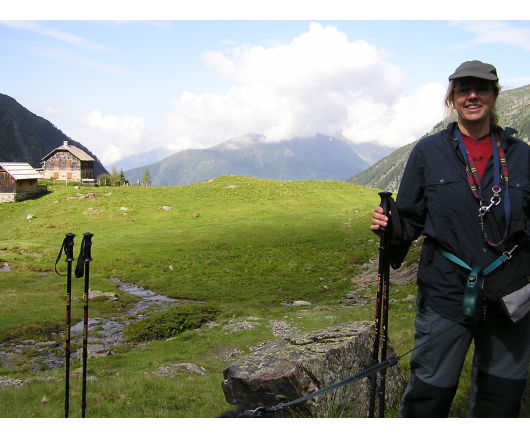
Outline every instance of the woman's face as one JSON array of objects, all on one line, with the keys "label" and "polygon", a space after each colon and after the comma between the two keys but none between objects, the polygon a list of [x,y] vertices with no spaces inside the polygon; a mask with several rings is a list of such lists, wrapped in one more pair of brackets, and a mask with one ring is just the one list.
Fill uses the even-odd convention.
[{"label": "woman's face", "polygon": [[490,112],[495,106],[496,98],[492,81],[484,80],[477,78],[470,77],[455,80],[453,95],[453,106],[457,113],[460,122],[479,123],[489,123],[489,116]]}]

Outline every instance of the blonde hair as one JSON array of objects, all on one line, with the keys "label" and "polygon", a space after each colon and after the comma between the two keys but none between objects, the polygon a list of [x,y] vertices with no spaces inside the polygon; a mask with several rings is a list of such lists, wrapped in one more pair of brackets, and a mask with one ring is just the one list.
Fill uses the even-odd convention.
[{"label": "blonde hair", "polygon": [[[445,108],[445,115],[447,120],[453,114],[454,110],[453,101],[454,103],[454,93],[455,81],[458,82],[459,78],[450,80],[447,90],[444,102]],[[490,124],[494,126],[498,125],[499,118],[496,107],[496,101],[495,104],[491,110],[489,115],[490,117]],[[496,100],[500,92],[501,88],[498,81],[488,81],[492,83],[495,98]]]}]

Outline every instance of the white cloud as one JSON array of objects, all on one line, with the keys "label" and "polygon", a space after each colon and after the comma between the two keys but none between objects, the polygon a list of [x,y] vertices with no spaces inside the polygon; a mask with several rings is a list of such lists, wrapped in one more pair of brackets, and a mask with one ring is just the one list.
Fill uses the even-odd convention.
[{"label": "white cloud", "polygon": [[522,76],[518,77],[509,77],[505,78],[502,80],[502,84],[503,88],[509,88],[522,86],[530,83],[530,76]]},{"label": "white cloud", "polygon": [[91,147],[93,151],[103,163],[113,163],[126,156],[133,155],[147,150],[146,144],[149,140],[145,120],[141,117],[126,115],[121,116],[109,115],[105,116],[98,110],[93,110],[82,119],[82,123],[86,126],[98,132],[97,136],[100,140]]},{"label": "white cloud", "polygon": [[71,33],[62,31],[35,21],[0,21],[0,24],[8,27],[36,33],[67,44],[63,47],[52,46],[44,49],[40,47],[32,47],[27,50],[34,54],[46,58],[52,59],[65,65],[72,65],[83,68],[89,68],[98,71],[110,73],[124,73],[125,70],[119,67],[107,64],[78,53],[77,49],[93,52],[108,52],[111,50],[106,46],[100,45],[92,42],[87,39]]},{"label": "white cloud", "polygon": [[126,116],[105,116],[98,110],[92,110],[84,119],[88,126],[110,132],[116,132],[124,136],[128,137],[128,140],[136,141],[140,138],[145,126],[145,122],[142,117],[132,116],[124,115]]},{"label": "white cloud", "polygon": [[175,142],[173,148],[190,147],[208,147],[232,137],[242,135],[252,131],[265,135],[269,140],[279,140],[299,136],[310,136],[316,133],[335,133],[341,131],[354,142],[369,141],[392,146],[401,146],[423,134],[441,119],[442,85],[427,85],[413,92],[407,91],[405,72],[388,60],[389,56],[382,50],[362,40],[349,41],[346,35],[332,26],[311,23],[308,31],[286,43],[267,48],[262,46],[240,46],[222,51],[208,51],[203,56],[204,63],[233,84],[225,94],[199,94],[183,93],[173,104],[173,112],[167,116],[177,138],[183,138],[183,143]]},{"label": "white cloud", "polygon": [[67,49],[57,48],[38,49],[32,48],[30,51],[36,55],[53,60],[64,65],[85,68],[108,73],[118,74],[125,73],[125,70],[119,67],[104,63],[99,61],[72,51]]},{"label": "white cloud", "polygon": [[439,84],[428,84],[420,87],[415,93],[403,94],[394,102],[390,105],[377,103],[370,99],[362,98],[353,102],[348,108],[348,120],[343,133],[347,137],[358,142],[375,142],[382,145],[397,146],[402,146],[416,140],[430,130],[434,124],[443,118],[443,98],[446,90]]},{"label": "white cloud", "polygon": [[54,116],[64,114],[65,111],[63,107],[51,105],[46,105],[43,109],[43,111],[44,115],[49,116]]},{"label": "white cloud", "polygon": [[64,42],[71,44],[84,49],[95,51],[109,51],[108,47],[93,43],[86,39],[77,35],[61,31],[51,27],[43,25],[35,21],[2,21],[1,24],[10,27],[30,31]]},{"label": "white cloud", "polygon": [[461,28],[476,35],[475,39],[472,43],[479,44],[486,44],[499,43],[518,47],[526,51],[530,51],[530,26],[525,21],[515,24],[510,22],[488,21],[472,21],[468,22],[461,22],[455,23]]}]

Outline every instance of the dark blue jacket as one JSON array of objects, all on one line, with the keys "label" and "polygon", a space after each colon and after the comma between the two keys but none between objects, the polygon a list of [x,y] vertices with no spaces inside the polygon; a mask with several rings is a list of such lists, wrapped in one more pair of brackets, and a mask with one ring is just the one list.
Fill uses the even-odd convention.
[{"label": "dark blue jacket", "polygon": [[[488,246],[481,230],[478,214],[479,203],[472,193],[466,176],[465,162],[461,154],[454,134],[457,124],[452,122],[445,130],[420,140],[410,154],[399,189],[396,202],[407,225],[410,236],[415,239],[422,235],[427,237],[422,248],[418,273],[418,297],[421,302],[428,304],[438,313],[452,320],[462,322],[462,302],[465,284],[458,278],[453,265],[439,253],[441,247],[456,255],[470,266],[488,267],[504,250],[511,249],[516,236],[521,234],[530,235],[530,219],[523,210],[527,205],[530,194],[529,172],[530,166],[530,147],[524,142],[512,136],[517,132],[512,129],[495,128],[496,135],[500,139],[508,167],[509,191],[511,210],[508,239],[498,247]],[[506,191],[502,182],[501,202],[485,219],[487,236],[491,242],[499,242],[503,237],[506,224],[504,206]],[[482,197],[487,206],[492,195],[493,175],[493,159],[489,160],[480,183]],[[397,250],[403,257],[408,249],[408,245]]]}]

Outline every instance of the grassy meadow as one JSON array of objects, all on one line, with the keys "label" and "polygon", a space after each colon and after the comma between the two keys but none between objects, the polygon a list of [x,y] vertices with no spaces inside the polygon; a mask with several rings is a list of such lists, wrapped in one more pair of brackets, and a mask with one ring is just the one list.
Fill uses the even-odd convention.
[{"label": "grassy meadow", "polygon": [[[226,402],[221,386],[223,368],[259,344],[274,339],[272,327],[275,321],[283,322],[298,330],[308,331],[351,320],[373,320],[373,305],[356,307],[338,304],[344,293],[358,288],[351,281],[378,252],[378,238],[368,230],[373,205],[379,202],[377,190],[335,181],[277,181],[235,176],[226,176],[188,186],[156,187],[80,187],[51,184],[49,193],[35,200],[0,205],[0,265],[7,262],[12,270],[0,273],[0,344],[31,339],[64,341],[66,279],[54,273],[54,264],[66,232],[76,233],[74,255],[77,259],[83,232],[94,232],[90,270],[90,289],[118,293],[118,301],[90,300],[89,316],[106,318],[122,316],[138,299],[118,290],[111,276],[170,297],[205,302],[215,323],[192,326],[164,339],[125,343],[106,358],[88,360],[87,417],[217,417],[233,407]],[[16,367],[0,367],[0,376],[26,381],[23,385],[0,388],[0,417],[64,417],[64,368],[33,373],[24,354],[15,357]],[[414,284],[391,286],[390,341],[399,354],[413,346],[413,301],[404,299],[416,292]],[[82,365],[73,359],[70,392],[70,417],[81,416],[81,380],[76,371]],[[451,414],[466,417],[469,392],[469,358]],[[72,323],[82,320],[83,279],[73,279]],[[174,363],[192,363],[207,370],[205,375],[183,373],[161,374],[156,370]],[[254,327],[233,333],[229,328],[231,324],[251,319]],[[310,301],[313,305],[301,307],[283,305],[298,300]],[[67,273],[64,253],[56,268],[63,274]],[[418,258],[417,247],[408,256],[407,263]],[[530,412],[526,396],[522,415],[528,417]],[[408,356],[400,363],[408,374]],[[365,294],[375,295],[374,283]],[[396,411],[389,410],[387,416],[396,416]]]}]

